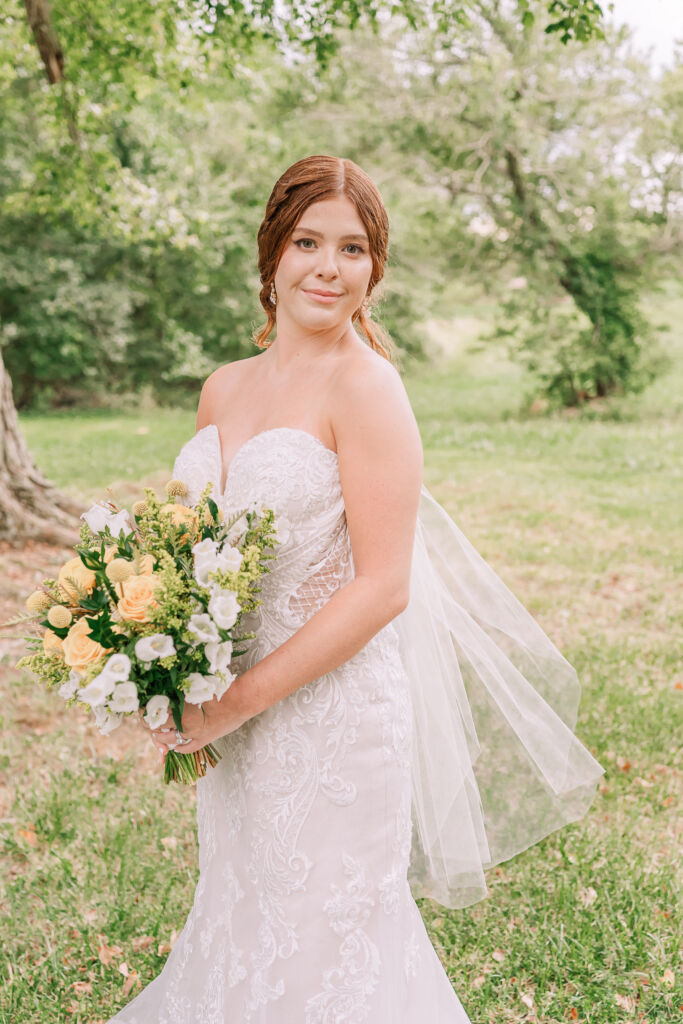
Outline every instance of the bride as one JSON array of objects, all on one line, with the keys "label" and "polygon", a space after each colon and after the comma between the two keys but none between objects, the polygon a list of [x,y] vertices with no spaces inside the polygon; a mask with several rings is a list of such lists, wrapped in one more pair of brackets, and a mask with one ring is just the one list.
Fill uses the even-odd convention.
[{"label": "bride", "polygon": [[173,474],[186,482],[191,505],[209,480],[226,518],[255,501],[276,510],[280,544],[262,587],[260,607],[242,622],[257,638],[230,664],[237,677],[221,699],[185,709],[180,733],[170,719],[150,734],[161,755],[174,746],[190,753],[213,741],[223,757],[197,784],[199,878],[189,916],[160,975],[111,1020],[112,1024],[468,1024],[468,1018],[429,939],[414,896],[431,896],[449,907],[464,906],[487,895],[483,871],[586,812],[603,769],[573,735],[580,688],[574,671],[422,484],[423,455],[419,431],[386,336],[369,317],[369,303],[383,273],[388,249],[388,217],[374,183],[352,160],[316,155],[295,162],[274,185],[258,235],[261,299],[268,321],[254,337],[261,353],[220,367],[203,383],[195,433],[178,454]]}]

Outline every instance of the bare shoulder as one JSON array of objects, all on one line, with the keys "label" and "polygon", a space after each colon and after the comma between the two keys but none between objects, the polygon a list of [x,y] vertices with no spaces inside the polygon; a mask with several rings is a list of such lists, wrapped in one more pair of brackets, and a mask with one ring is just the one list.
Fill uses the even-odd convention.
[{"label": "bare shoulder", "polygon": [[412,449],[421,448],[419,429],[400,373],[391,362],[367,346],[347,358],[336,374],[331,396],[331,411],[333,431],[339,447],[352,436],[370,441],[370,435],[381,435],[383,441],[394,437],[397,447],[408,443]]},{"label": "bare shoulder", "polygon": [[202,386],[197,412],[196,431],[220,418],[220,411],[229,400],[232,394],[237,392],[242,385],[245,375],[250,369],[244,365],[250,363],[255,356],[239,359],[219,366],[207,377]]}]

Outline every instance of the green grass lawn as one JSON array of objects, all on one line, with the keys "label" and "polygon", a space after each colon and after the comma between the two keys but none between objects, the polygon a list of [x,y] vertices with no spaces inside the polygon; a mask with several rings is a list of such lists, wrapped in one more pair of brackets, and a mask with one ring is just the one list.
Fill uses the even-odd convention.
[{"label": "green grass lawn", "polygon": [[[405,379],[425,444],[425,484],[576,668],[584,688],[577,733],[607,770],[589,815],[490,872],[490,897],[464,911],[446,911],[430,900],[418,901],[426,926],[473,1023],[671,1024],[681,1019],[680,915],[680,777],[683,605],[681,579],[683,536],[683,295],[673,287],[654,299],[658,316],[672,325],[665,342],[676,359],[672,370],[643,394],[587,410],[536,417],[517,416],[521,374],[497,352],[471,353],[465,347],[435,369],[412,369]],[[63,713],[60,700],[8,670],[5,658],[0,795],[6,814],[4,825],[0,1021],[93,1024],[107,1019],[158,972],[190,908],[197,871],[193,790],[162,786],[150,742],[130,723],[104,738],[82,716]],[[115,495],[128,503],[141,484],[162,485],[181,444],[194,432],[195,412],[149,412],[23,416],[20,424],[40,467],[59,485],[89,502],[113,482]]]}]

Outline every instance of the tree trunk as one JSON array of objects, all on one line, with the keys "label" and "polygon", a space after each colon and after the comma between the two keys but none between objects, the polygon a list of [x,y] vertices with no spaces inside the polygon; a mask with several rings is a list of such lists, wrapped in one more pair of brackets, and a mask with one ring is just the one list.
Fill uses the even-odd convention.
[{"label": "tree trunk", "polygon": [[19,429],[18,419],[13,399],[11,380],[5,369],[0,349],[0,539],[18,547],[30,539],[71,547],[78,543],[79,514],[83,510],[79,503],[58,491],[50,481],[46,479],[35,465]]},{"label": "tree trunk", "polygon": [[24,0],[29,25],[45,68],[48,83],[60,86],[62,105],[70,137],[74,143],[79,144],[80,138],[76,123],[75,110],[70,98],[64,71],[65,60],[63,51],[53,24],[49,0]]}]

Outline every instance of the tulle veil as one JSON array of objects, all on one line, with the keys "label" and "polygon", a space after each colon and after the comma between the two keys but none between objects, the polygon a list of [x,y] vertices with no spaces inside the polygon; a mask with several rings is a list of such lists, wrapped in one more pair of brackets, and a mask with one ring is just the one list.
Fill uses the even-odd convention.
[{"label": "tulle veil", "polygon": [[535,620],[461,532],[449,515],[423,484],[415,533],[409,604],[393,621],[410,685],[413,710],[412,841],[408,878],[414,897],[429,896],[448,908],[464,907],[487,896],[485,870],[516,855],[556,829],[585,815],[604,769],[574,735],[581,689],[577,674]]}]

